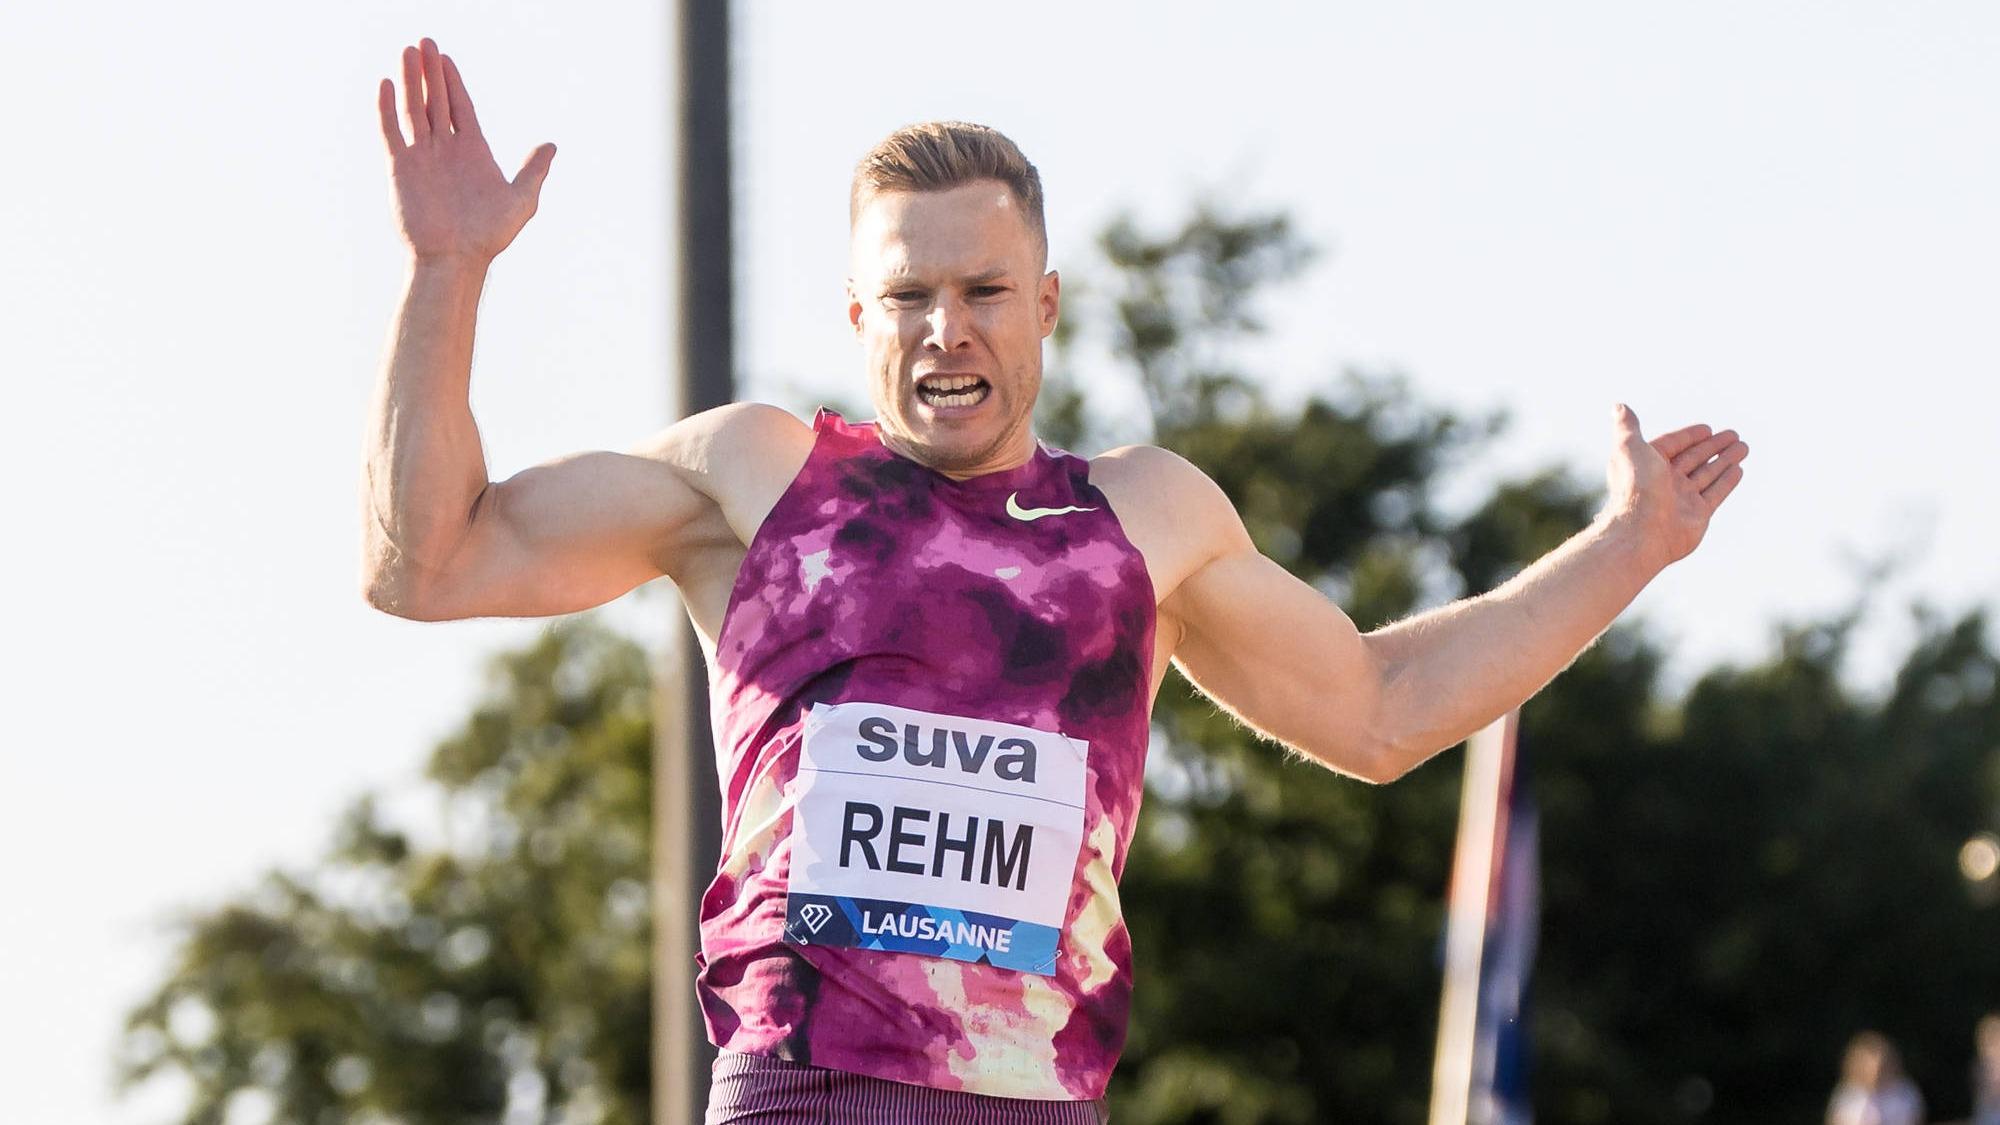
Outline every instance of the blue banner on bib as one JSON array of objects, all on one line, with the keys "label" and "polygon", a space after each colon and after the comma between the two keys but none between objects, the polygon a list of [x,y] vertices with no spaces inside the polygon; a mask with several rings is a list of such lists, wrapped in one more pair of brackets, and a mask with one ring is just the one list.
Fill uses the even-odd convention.
[{"label": "blue banner on bib", "polygon": [[785,939],[799,945],[839,946],[931,955],[1046,976],[1054,976],[1060,931],[1054,927],[969,911],[891,901],[793,892],[788,897]]}]

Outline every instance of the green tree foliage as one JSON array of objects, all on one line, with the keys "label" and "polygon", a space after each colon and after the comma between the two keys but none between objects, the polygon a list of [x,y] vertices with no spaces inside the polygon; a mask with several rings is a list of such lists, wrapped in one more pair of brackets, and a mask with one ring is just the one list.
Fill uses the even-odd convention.
[{"label": "green tree foliage", "polygon": [[189,919],[170,977],[129,1017],[123,1068],[128,1084],[167,1070],[188,1080],[195,1093],[182,1120],[189,1125],[221,1124],[239,1101],[247,1117],[315,1125],[373,1122],[435,1125],[542,1121],[634,1125],[648,1118],[650,1001],[648,872],[651,691],[647,660],[638,646],[582,616],[557,623],[531,648],[494,661],[488,695],[459,732],[435,748],[427,770],[445,808],[450,838],[426,848],[383,823],[372,800],[362,799],[345,815],[327,860],[307,875],[274,873],[245,898]]},{"label": "green tree foliage", "polygon": [[[1980,616],[1928,620],[1893,685],[1878,697],[1856,693],[1839,675],[1853,617],[1791,628],[1768,660],[1710,672],[1679,700],[1660,688],[1661,652],[1640,628],[1614,629],[1525,709],[1523,733],[1543,811],[1544,923],[1533,1010],[1538,1120],[1558,1124],[1817,1121],[1847,1035],[1871,1025],[1897,1039],[1936,1111],[1961,1113],[1969,1031],[1978,1012],[2000,1004],[2000,909],[1957,874],[1956,852],[1971,834],[2000,825],[2000,667]],[[125,1054],[130,1079],[177,1071],[196,1089],[186,1123],[220,1122],[235,1099],[262,1098],[283,1122],[638,1122],[645,1119],[649,1006],[646,845],[651,716],[644,655],[583,616],[556,623],[536,646],[497,661],[491,694],[429,767],[454,829],[444,845],[420,845],[357,803],[325,862],[307,875],[276,873],[242,900],[190,917],[171,976],[133,1012]],[[1122,885],[1138,975],[1131,1040],[1112,1089],[1115,1119],[1126,1125],[1425,1121],[1436,1015],[1442,903],[1455,831],[1459,768],[1453,753],[1384,788],[1337,776],[1259,741],[1171,677],[1157,706],[1146,800]],[[1436,490],[1499,425],[1425,404],[1398,380],[1348,375],[1296,403],[1278,403],[1243,367],[1244,344],[1260,330],[1256,300],[1313,259],[1285,219],[1201,209],[1163,233],[1120,219],[1104,235],[1105,271],[1074,283],[1039,424],[1052,443],[1085,451],[1130,425],[1100,425],[1097,389],[1121,373],[1144,404],[1147,429],[1212,475],[1238,505],[1258,546],[1370,628],[1462,592],[1489,589],[1585,524],[1597,493],[1558,470],[1496,483],[1470,511],[1441,511]],[[1105,359],[1075,373],[1092,344]]]},{"label": "green tree foliage", "polygon": [[1566,742],[1561,727],[1581,717],[1558,709],[1572,687],[1550,690],[1528,715],[1526,738],[1565,750],[1544,783],[1548,884],[1542,967],[1544,1095],[1560,1121],[1812,1121],[1822,1112],[1847,1037],[1874,1026],[1898,1041],[1938,1120],[1966,1116],[1970,1027],[1982,1012],[2000,1006],[2000,910],[1957,870],[1956,854],[1968,838],[2000,821],[2000,702],[1995,696],[1996,660],[1980,613],[1954,620],[1931,619],[1883,698],[1860,699],[1838,676],[1852,618],[1790,629],[1773,658],[1750,669],[1719,669],[1703,677],[1671,718],[1601,746]]}]

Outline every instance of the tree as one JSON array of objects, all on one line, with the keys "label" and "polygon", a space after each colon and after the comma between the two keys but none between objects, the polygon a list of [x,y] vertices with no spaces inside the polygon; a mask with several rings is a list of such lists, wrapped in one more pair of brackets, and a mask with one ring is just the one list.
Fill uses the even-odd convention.
[{"label": "tree", "polygon": [[187,919],[173,972],[128,1018],[123,1080],[133,1084],[165,1070],[186,1076],[195,1092],[182,1120],[190,1125],[220,1123],[238,1101],[272,1111],[272,1119],[313,1125],[373,1121],[431,1125],[550,1121],[631,1125],[647,1120],[650,1022],[649,791],[652,695],[646,657],[639,647],[583,615],[553,624],[533,647],[494,660],[486,698],[458,733],[435,748],[427,768],[452,826],[446,845],[425,848],[382,822],[373,799],[364,796],[344,817],[327,860],[308,875],[273,873],[241,900]]},{"label": "tree", "polygon": [[[1981,613],[1932,619],[1884,696],[1861,698],[1838,675],[1854,616],[1787,629],[1775,656],[1749,669],[1716,669],[1700,679],[1682,705],[1617,752],[1568,751],[1559,794],[1545,790],[1544,841],[1561,841],[1549,864],[1543,963],[1544,996],[1564,1015],[1543,1029],[1549,1096],[1572,1101],[1563,1121],[1812,1120],[1822,1112],[1845,1040],[1863,1027],[1878,1027],[1898,1042],[1934,1113],[1945,1119],[1968,1110],[1964,1075],[1971,1025],[2000,1000],[2000,914],[1957,870],[1956,855],[1969,836],[2000,823],[2000,701],[1993,692],[1997,663]],[[1539,724],[1560,718],[1538,706]]]}]

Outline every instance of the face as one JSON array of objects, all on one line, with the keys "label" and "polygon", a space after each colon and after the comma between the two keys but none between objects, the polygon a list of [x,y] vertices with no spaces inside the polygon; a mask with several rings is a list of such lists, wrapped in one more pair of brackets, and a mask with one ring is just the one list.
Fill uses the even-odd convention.
[{"label": "face", "polygon": [[862,350],[883,440],[894,450],[950,475],[962,477],[1016,467],[1033,454],[1032,411],[1041,380],[1041,344],[1057,323],[1060,281],[1054,272],[1043,272],[1043,248],[1010,191],[999,182],[982,180],[941,192],[880,192],[866,202],[853,227],[847,314]]}]

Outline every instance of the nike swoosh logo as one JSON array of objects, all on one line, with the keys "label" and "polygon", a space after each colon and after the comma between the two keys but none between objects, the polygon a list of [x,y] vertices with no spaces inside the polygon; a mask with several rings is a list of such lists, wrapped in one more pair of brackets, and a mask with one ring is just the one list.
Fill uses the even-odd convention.
[{"label": "nike swoosh logo", "polygon": [[1071,506],[1055,508],[1022,508],[1018,501],[1018,493],[1010,493],[1006,503],[1007,514],[1016,519],[1025,522],[1031,522],[1047,516],[1060,515],[1079,512],[1090,512],[1098,509],[1089,507]]}]

